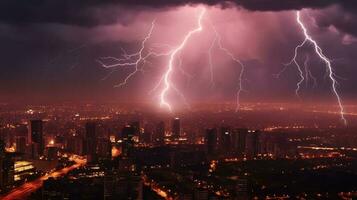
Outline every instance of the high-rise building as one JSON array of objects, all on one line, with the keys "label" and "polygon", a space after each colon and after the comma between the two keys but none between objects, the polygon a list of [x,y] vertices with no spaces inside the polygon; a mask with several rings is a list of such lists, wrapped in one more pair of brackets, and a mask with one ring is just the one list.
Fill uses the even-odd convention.
[{"label": "high-rise building", "polygon": [[38,157],[43,155],[44,151],[43,131],[43,124],[42,120],[31,120],[29,124],[28,142],[30,147],[30,156],[33,158],[38,158]]},{"label": "high-rise building", "polygon": [[77,136],[73,136],[66,138],[65,146],[67,150],[68,151],[75,154],[80,155],[84,155],[86,153],[85,150],[86,143],[84,141],[83,137]]},{"label": "high-rise building", "polygon": [[269,136],[267,133],[263,132],[260,134],[258,141],[259,139],[259,148],[258,153],[261,154],[266,154],[270,153],[268,151],[268,146],[269,140],[271,140],[270,134]]},{"label": "high-rise building", "polygon": [[220,130],[220,140],[219,142],[220,146],[220,150],[227,153],[231,151],[232,138],[232,133],[229,127],[221,127]]},{"label": "high-rise building", "polygon": [[88,122],[85,124],[86,134],[86,138],[90,138],[91,139],[96,138],[96,126],[97,126],[95,122]]},{"label": "high-rise building", "polygon": [[209,199],[209,192],[207,188],[195,188],[194,191],[194,198],[192,199],[197,200],[205,200]]},{"label": "high-rise building", "polygon": [[134,136],[135,132],[135,128],[134,127],[130,125],[126,125],[122,130],[122,138],[125,140],[131,140]]},{"label": "high-rise building", "polygon": [[5,178],[6,174],[5,175],[4,166],[3,168],[5,161],[6,157],[5,156],[5,145],[3,141],[1,139],[0,142],[0,189],[2,193],[6,188],[6,182]]},{"label": "high-rise building", "polygon": [[111,156],[111,152],[112,148],[110,140],[107,138],[100,138],[97,143],[98,149],[98,156],[102,157],[103,158],[110,158]]},{"label": "high-rise building", "polygon": [[140,121],[133,121],[135,122],[131,122],[130,124],[133,128],[134,130],[134,134],[135,136],[139,136],[141,127],[140,126]]},{"label": "high-rise building", "polygon": [[246,179],[241,178],[237,180],[236,185],[237,200],[244,200],[249,199],[248,192],[248,180]]},{"label": "high-rise building", "polygon": [[24,153],[22,154],[26,153],[26,137],[21,136],[17,136],[15,139],[16,147],[16,152],[20,153]]},{"label": "high-rise building", "polygon": [[172,129],[172,136],[175,138],[179,138],[181,133],[181,123],[180,118],[176,118],[173,120]]},{"label": "high-rise building", "polygon": [[36,169],[32,162],[22,160],[18,160],[14,162],[14,181],[24,181],[28,178],[32,176],[36,173]]},{"label": "high-rise building", "polygon": [[85,126],[86,131],[85,138],[85,151],[87,156],[87,160],[88,162],[92,162],[96,161],[97,154],[96,150],[97,146],[96,141],[96,123],[94,122],[87,122]]},{"label": "high-rise building", "polygon": [[235,146],[236,146],[236,152],[242,155],[243,154],[245,153],[246,142],[246,138],[248,133],[248,129],[236,129],[236,133],[238,137],[236,142],[237,142]]},{"label": "high-rise building", "polygon": [[135,199],[142,200],[143,198],[143,193],[142,195],[143,189],[143,182],[140,176],[130,173],[127,175],[117,175],[114,180],[112,184],[114,185],[115,196],[118,197],[115,199]]},{"label": "high-rise building", "polygon": [[153,133],[149,130],[147,131],[145,130],[141,135],[141,142],[148,144],[150,144],[152,141],[152,137]]},{"label": "high-rise building", "polygon": [[215,152],[217,148],[217,129],[213,128],[211,129],[207,129],[206,131],[206,135],[205,139],[207,147],[207,151],[208,155],[213,155]]},{"label": "high-rise building", "polygon": [[122,130],[122,155],[125,157],[127,157],[131,155],[132,150],[134,146],[134,142],[133,139],[135,132],[135,128],[130,125],[126,125]]},{"label": "high-rise building", "polygon": [[260,143],[259,139],[260,135],[260,131],[258,130],[254,131],[248,131],[248,134],[246,138],[246,154],[248,158],[252,158],[256,157],[259,153],[260,147]]},{"label": "high-rise building", "polygon": [[153,138],[153,129],[151,125],[150,124],[146,124],[144,129],[142,133],[140,133],[139,137],[139,141],[142,143],[150,144],[152,142]]},{"label": "high-rise building", "polygon": [[155,144],[160,145],[164,145],[165,143],[164,144],[165,134],[165,123],[162,121],[160,121],[157,125],[155,134],[154,135],[154,140]]},{"label": "high-rise building", "polygon": [[14,162],[11,155],[5,151],[5,145],[3,141],[1,139],[0,142],[0,192],[2,192],[6,189],[12,186],[12,185],[14,181]]},{"label": "high-rise building", "polygon": [[46,147],[45,151],[45,155],[48,161],[49,160],[57,160],[59,149],[58,147],[54,146],[50,146]]}]

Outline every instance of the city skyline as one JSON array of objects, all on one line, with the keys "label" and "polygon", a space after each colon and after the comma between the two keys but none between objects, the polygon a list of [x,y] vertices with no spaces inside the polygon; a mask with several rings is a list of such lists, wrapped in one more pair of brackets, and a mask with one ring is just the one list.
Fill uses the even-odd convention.
[{"label": "city skyline", "polygon": [[318,200],[357,199],[357,69],[357,0],[81,0],[27,0],[23,2],[14,0],[0,0],[0,199],[7,200],[248,200],[314,199]]},{"label": "city skyline", "polygon": [[[349,116],[351,125],[345,126],[338,121],[338,113],[316,112],[297,106],[274,104],[270,106],[253,104],[236,114],[234,105],[215,105],[207,111],[207,108],[181,113],[175,117],[161,112],[120,107],[109,105],[86,105],[79,107],[75,105],[57,105],[26,107],[10,107],[1,113],[0,142],[0,161],[3,173],[0,177],[0,197],[4,199],[23,199],[34,200],[58,198],[79,199],[83,198],[108,199],[114,198],[165,199],[186,198],[196,200],[228,199],[277,198],[287,198],[294,196],[301,199],[318,197],[332,199],[355,197],[355,179],[356,153],[355,116]],[[278,180],[270,178],[278,176]]]}]

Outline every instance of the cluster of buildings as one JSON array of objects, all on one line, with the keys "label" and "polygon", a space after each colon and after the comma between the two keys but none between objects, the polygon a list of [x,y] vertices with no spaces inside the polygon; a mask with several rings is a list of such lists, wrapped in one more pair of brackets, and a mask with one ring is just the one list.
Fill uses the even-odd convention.
[{"label": "cluster of buildings", "polygon": [[37,177],[39,174],[34,165],[33,162],[24,160],[20,153],[13,152],[9,152],[6,150],[4,142],[0,139],[0,194],[8,191],[17,185],[22,183],[27,180]]},{"label": "cluster of buildings", "polygon": [[222,127],[220,128],[215,128],[207,129],[206,132],[205,143],[207,147],[207,153],[213,157],[218,155],[221,157],[232,157],[237,156],[241,158],[249,159],[253,159],[266,157],[279,158],[283,158],[287,156],[292,156],[296,155],[296,147],[288,145],[287,138],[281,133],[263,132],[259,130],[251,130],[239,128],[234,129],[227,127]]},{"label": "cluster of buildings", "polygon": [[168,121],[156,120],[150,123],[137,120],[118,125],[111,121],[96,120],[74,121],[74,125],[64,129],[65,134],[47,134],[46,121],[38,120],[30,120],[27,125],[26,134],[17,134],[11,140],[7,139],[12,146],[3,144],[0,160],[1,173],[0,175],[1,187],[3,191],[14,186],[16,182],[22,182],[33,176],[38,175],[36,161],[55,161],[72,154],[86,157],[87,163],[84,167],[74,170],[63,177],[51,178],[45,181],[42,188],[34,195],[34,199],[77,199],[84,196],[89,199],[145,199],[149,197],[155,199],[163,198],[188,199],[220,199],[232,196],[245,197],[249,192],[248,179],[241,177],[234,181],[234,185],[227,187],[216,178],[214,173],[218,163],[291,158],[298,155],[297,148],[282,131],[264,131],[233,127],[222,124],[213,128],[201,127],[198,134],[193,134],[184,127],[180,118],[174,118]]},{"label": "cluster of buildings", "polygon": [[[123,126],[119,132],[114,135],[101,135],[98,130],[102,124],[94,121],[85,122],[83,135],[72,135],[64,140],[63,149],[67,152],[86,156],[87,160],[86,166],[72,172],[64,178],[47,180],[39,194],[46,199],[61,198],[74,199],[84,194],[91,198],[114,199],[120,198],[145,199],[149,196],[156,198],[166,198],[173,197],[181,199],[219,199],[228,195],[225,191],[208,184],[207,182],[192,178],[196,175],[180,175],[186,178],[182,187],[170,188],[170,184],[175,185],[177,177],[173,176],[171,181],[156,175],[164,171],[171,172],[184,169],[201,168],[201,177],[209,177],[212,172],[211,167],[212,161],[219,160],[228,160],[235,159],[239,160],[273,158],[285,157],[289,151],[285,138],[278,134],[265,133],[258,130],[253,130],[225,127],[207,129],[202,138],[189,140],[183,130],[180,118],[173,118],[168,127],[163,121],[159,121],[154,127],[142,127],[140,121],[134,121]],[[247,179],[241,179],[235,187],[236,191],[244,196],[247,192]],[[221,191],[218,195],[214,191]],[[190,186],[190,182],[195,183]]]}]

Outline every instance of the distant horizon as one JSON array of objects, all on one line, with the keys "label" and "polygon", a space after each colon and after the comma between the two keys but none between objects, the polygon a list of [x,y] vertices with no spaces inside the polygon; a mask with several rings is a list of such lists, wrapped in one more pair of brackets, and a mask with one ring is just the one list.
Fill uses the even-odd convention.
[{"label": "distant horizon", "polygon": [[[119,101],[113,100],[109,101],[103,100],[89,100],[73,101],[67,100],[69,101],[65,101],[47,102],[46,101],[40,102],[18,102],[4,101],[0,101],[0,105],[17,105],[24,106],[29,105],[38,106],[45,105],[52,106],[61,105],[74,104],[72,105],[81,104],[96,105],[100,104],[107,105],[113,105],[117,106],[124,105],[122,106],[135,105],[158,106],[158,102],[148,101]],[[304,106],[320,106],[333,105],[337,105],[335,101],[331,100],[318,100],[307,102],[302,101],[297,99],[288,101],[279,100],[261,101],[246,101],[241,103],[241,105],[260,104],[274,104]],[[232,106],[236,105],[236,101],[230,101],[191,101],[189,105],[193,106],[206,105],[232,105]],[[349,106],[357,106],[357,99],[349,100],[344,99],[344,105],[348,107]]]}]

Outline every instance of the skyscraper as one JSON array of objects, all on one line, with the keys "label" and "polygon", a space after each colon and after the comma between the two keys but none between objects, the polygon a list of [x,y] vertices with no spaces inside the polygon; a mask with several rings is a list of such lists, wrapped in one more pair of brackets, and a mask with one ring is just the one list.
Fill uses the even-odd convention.
[{"label": "skyscraper", "polygon": [[247,136],[246,143],[246,154],[248,158],[253,158],[258,155],[260,147],[259,139],[260,137],[260,131],[256,130],[257,131],[249,131]]},{"label": "skyscraper", "polygon": [[37,158],[42,155],[43,155],[44,151],[43,131],[43,124],[42,120],[31,120],[29,124],[29,127],[28,140],[31,151],[30,152],[32,158]]},{"label": "skyscraper", "polygon": [[85,126],[86,131],[85,136],[85,150],[87,157],[87,161],[90,162],[94,162],[96,159],[96,150],[97,146],[96,141],[96,123],[94,122],[87,122]]},{"label": "skyscraper", "polygon": [[16,138],[15,136],[16,148],[16,152],[17,152],[25,154],[26,152],[26,137],[18,136]]},{"label": "skyscraper", "polygon": [[107,138],[100,138],[97,142],[97,153],[99,157],[104,158],[110,158],[111,156],[111,152],[112,148],[110,140]]},{"label": "skyscraper", "polygon": [[174,138],[178,138],[180,137],[181,129],[181,125],[180,118],[174,118],[172,126],[172,135]]},{"label": "skyscraper", "polygon": [[224,152],[228,153],[231,149],[231,142],[232,144],[231,138],[232,140],[231,135],[232,135],[231,131],[229,127],[221,127],[220,130],[220,139],[219,137],[220,141],[219,142],[220,146],[220,150],[223,152]]},{"label": "skyscraper", "polygon": [[160,145],[164,145],[165,131],[165,123],[162,121],[161,121],[157,124],[156,129],[156,131],[154,135],[154,140],[155,144]]},{"label": "skyscraper", "polygon": [[141,133],[140,133],[139,137],[139,141],[142,143],[150,144],[152,142],[153,136],[153,129],[151,125],[147,124],[146,124],[143,132]]},{"label": "skyscraper", "polygon": [[3,192],[4,190],[5,189],[11,187],[14,181],[14,162],[12,156],[13,155],[11,155],[5,151],[5,145],[3,141],[1,139],[0,142],[0,192]]},{"label": "skyscraper", "polygon": [[87,122],[85,126],[86,130],[86,138],[91,138],[91,139],[96,137],[96,123],[94,122]]},{"label": "skyscraper", "polygon": [[84,155],[86,152],[86,140],[83,139],[83,137],[77,136],[72,136],[67,138],[66,139],[66,149],[70,152],[79,155]]},{"label": "skyscraper", "polygon": [[237,142],[236,146],[237,148],[237,152],[242,155],[243,154],[245,153],[246,144],[246,140],[248,132],[248,129],[236,129],[236,133],[238,136],[238,140],[235,142]]},{"label": "skyscraper", "polygon": [[140,125],[140,121],[134,121],[129,124],[133,127],[134,131],[134,135],[136,136],[139,136],[140,132],[140,127],[141,129]]},{"label": "skyscraper", "polygon": [[205,138],[207,147],[207,151],[208,155],[213,155],[215,153],[217,146],[217,129],[213,128],[209,129],[207,129],[206,132],[206,136]]},{"label": "skyscraper", "polygon": [[134,148],[134,143],[133,138],[135,133],[135,129],[134,127],[130,125],[126,125],[122,130],[122,155],[125,157],[131,156],[130,155],[132,151],[133,146]]}]

